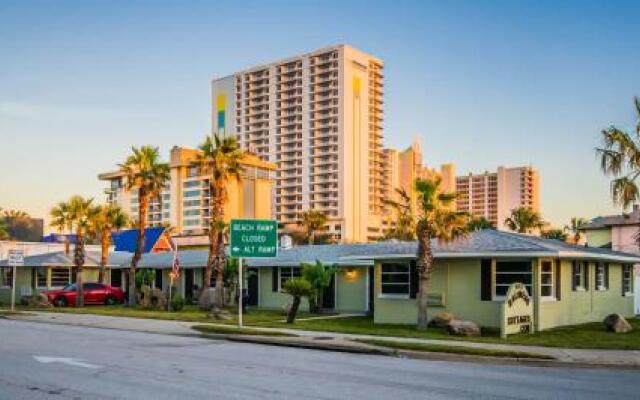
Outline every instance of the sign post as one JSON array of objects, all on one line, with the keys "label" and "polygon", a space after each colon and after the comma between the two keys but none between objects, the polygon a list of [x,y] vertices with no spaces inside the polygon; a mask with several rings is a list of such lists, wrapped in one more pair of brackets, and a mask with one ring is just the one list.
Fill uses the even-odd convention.
[{"label": "sign post", "polygon": [[15,311],[16,284],[16,280],[17,266],[21,266],[24,265],[24,252],[25,251],[21,250],[12,249],[8,251],[8,262],[12,269],[12,280],[11,303],[11,311]]},{"label": "sign post", "polygon": [[242,316],[243,300],[243,257],[258,258],[277,257],[277,221],[273,220],[239,219],[233,219],[230,225],[230,253],[231,257],[238,258],[238,278],[239,282],[238,305],[238,326],[242,328],[243,322]]}]

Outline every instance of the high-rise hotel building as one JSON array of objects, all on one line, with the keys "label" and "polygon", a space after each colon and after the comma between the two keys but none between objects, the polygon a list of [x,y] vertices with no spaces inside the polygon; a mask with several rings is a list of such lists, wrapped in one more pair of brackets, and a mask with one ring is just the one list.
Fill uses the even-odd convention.
[{"label": "high-rise hotel building", "polygon": [[458,195],[456,200],[457,210],[467,212],[476,217],[483,217],[490,221],[496,228],[506,230],[505,219],[509,217],[513,209],[520,207],[527,207],[537,212],[540,212],[539,190],[540,180],[538,170],[530,166],[508,168],[500,166],[496,172],[487,172],[479,174],[470,174],[456,177],[456,191]]},{"label": "high-rise hotel building", "polygon": [[242,147],[256,153],[262,160],[277,164],[274,204],[274,215],[282,225],[297,224],[303,211],[310,210],[322,211],[328,218],[328,232],[342,242],[364,242],[380,236],[383,207],[382,154],[383,118],[383,64],[381,60],[347,45],[337,45],[240,71],[212,81],[213,131],[222,134],[237,135]]}]

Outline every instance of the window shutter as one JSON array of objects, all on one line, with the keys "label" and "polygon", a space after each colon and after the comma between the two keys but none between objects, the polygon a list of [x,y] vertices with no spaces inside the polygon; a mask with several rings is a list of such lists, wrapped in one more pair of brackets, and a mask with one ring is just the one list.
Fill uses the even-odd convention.
[{"label": "window shutter", "polygon": [[585,290],[589,290],[589,277],[590,263],[585,261],[584,264],[585,282]]},{"label": "window shutter", "polygon": [[417,295],[419,287],[419,280],[418,271],[416,263],[416,261],[411,261],[410,268],[410,298],[414,298],[415,299]]},{"label": "window shutter", "polygon": [[575,260],[573,260],[572,263],[572,273],[571,277],[572,281],[572,290],[575,291],[576,291],[577,287],[577,282],[576,278],[578,270],[578,262]]},{"label": "window shutter", "polygon": [[273,267],[272,270],[272,290],[273,292],[277,292],[278,290],[278,267]]},{"label": "window shutter", "polygon": [[609,263],[604,263],[604,284],[607,291],[609,288]]},{"label": "window shutter", "polygon": [[554,273],[555,277],[555,291],[557,301],[561,300],[561,285],[562,287],[561,280],[561,261],[560,259],[556,259],[555,265],[555,269]]},{"label": "window shutter", "polygon": [[491,259],[481,259],[481,301],[492,301],[492,275],[491,266],[492,264]]},{"label": "window shutter", "polygon": [[625,274],[627,266],[623,264],[621,266],[621,273],[622,271],[621,277],[622,275],[621,284],[621,295],[624,296],[625,296]]}]

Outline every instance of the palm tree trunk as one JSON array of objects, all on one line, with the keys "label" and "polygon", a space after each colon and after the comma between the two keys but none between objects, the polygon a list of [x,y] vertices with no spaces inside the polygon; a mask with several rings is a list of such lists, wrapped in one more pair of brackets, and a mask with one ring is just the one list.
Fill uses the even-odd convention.
[{"label": "palm tree trunk", "polygon": [[225,290],[224,285],[224,266],[226,258],[224,252],[224,236],[222,232],[218,232],[217,246],[218,252],[218,256],[216,259],[216,285],[217,305],[220,309],[224,308],[225,304],[225,298],[224,294]]},{"label": "palm tree trunk", "polygon": [[132,258],[129,274],[129,300],[128,302],[130,306],[134,306],[137,304],[136,281],[136,269],[144,251],[145,239],[145,231],[147,220],[148,197],[146,193],[143,189],[139,189],[139,209],[138,232],[138,236],[136,250]]},{"label": "palm tree trunk", "polygon": [[203,291],[210,287],[212,272],[213,265],[215,261],[217,253],[218,253],[217,249],[216,230],[214,227],[214,223],[212,218],[210,225],[208,234],[209,240],[209,252],[205,268],[203,280]]},{"label": "palm tree trunk", "polygon": [[84,307],[84,296],[83,279],[84,251],[84,239],[82,233],[78,230],[76,239],[76,243],[74,249],[74,262],[76,266],[76,284],[77,288],[76,305],[78,307]]},{"label": "palm tree trunk", "polygon": [[430,282],[431,274],[433,267],[433,257],[429,232],[423,227],[418,227],[417,231],[418,241],[418,261],[417,266],[418,270],[419,288],[417,295],[418,310],[417,323],[417,330],[427,330],[428,324],[428,287]]},{"label": "palm tree trunk", "polygon": [[102,230],[101,245],[101,256],[99,273],[98,280],[99,283],[104,283],[105,279],[106,270],[106,266],[108,261],[109,248],[110,242],[110,229],[106,228]]},{"label": "palm tree trunk", "polygon": [[289,313],[287,316],[287,323],[292,324],[294,323],[301,300],[301,296],[294,296],[293,299],[292,305],[290,309]]}]

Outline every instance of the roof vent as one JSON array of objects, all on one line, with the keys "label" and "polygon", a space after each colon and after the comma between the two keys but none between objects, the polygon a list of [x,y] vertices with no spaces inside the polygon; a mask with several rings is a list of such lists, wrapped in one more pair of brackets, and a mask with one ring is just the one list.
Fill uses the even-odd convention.
[{"label": "roof vent", "polygon": [[292,238],[290,235],[282,235],[280,239],[280,247],[283,249],[289,249],[293,247],[293,243]]}]

